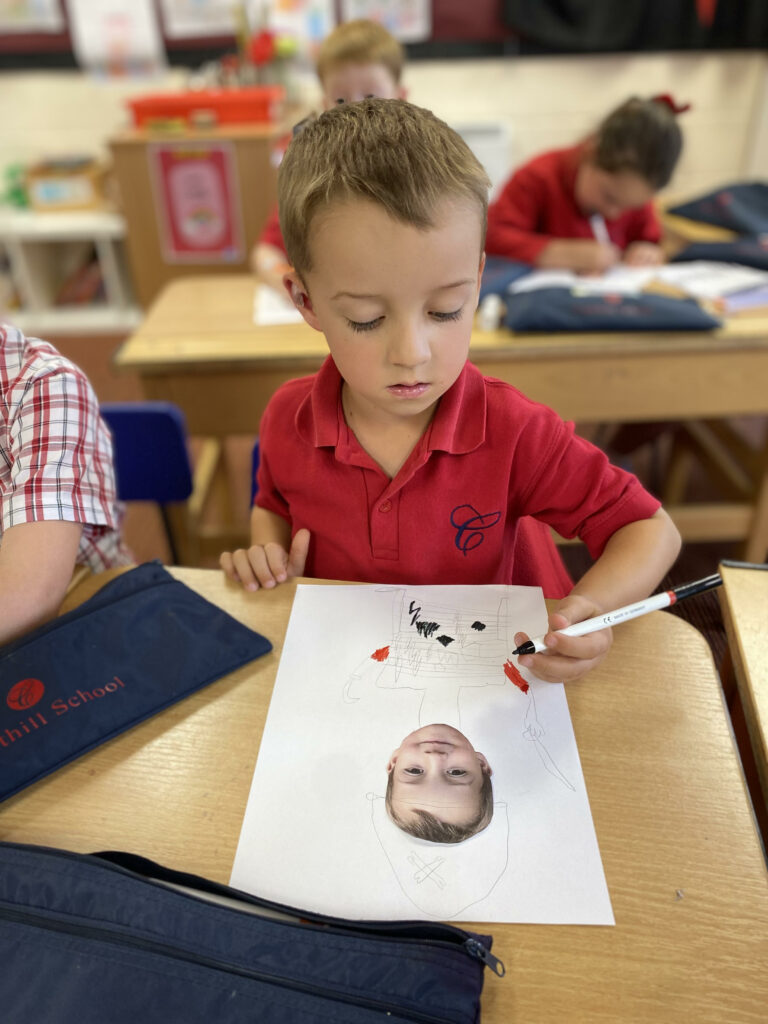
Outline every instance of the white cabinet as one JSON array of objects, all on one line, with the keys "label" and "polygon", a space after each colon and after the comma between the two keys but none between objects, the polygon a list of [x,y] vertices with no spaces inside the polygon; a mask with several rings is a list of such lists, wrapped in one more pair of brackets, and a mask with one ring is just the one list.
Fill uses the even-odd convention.
[{"label": "white cabinet", "polygon": [[[17,308],[0,308],[0,315],[26,333],[35,336],[46,336],[128,333],[141,321],[141,313],[134,301],[126,266],[123,247],[125,221],[119,214],[104,211],[62,212],[43,213],[35,211],[0,208],[0,251],[5,255],[6,273],[18,301]],[[66,290],[81,297],[88,296],[87,301],[60,302]]]}]

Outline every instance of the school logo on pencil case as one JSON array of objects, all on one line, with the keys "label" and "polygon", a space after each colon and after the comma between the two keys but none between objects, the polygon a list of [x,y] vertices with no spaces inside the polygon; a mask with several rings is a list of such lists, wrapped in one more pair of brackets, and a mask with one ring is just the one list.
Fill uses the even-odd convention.
[{"label": "school logo on pencil case", "polygon": [[46,690],[41,680],[33,678],[21,680],[12,686],[5,700],[10,708],[16,710],[24,710],[32,707],[39,702]]},{"label": "school logo on pencil case", "polygon": [[[45,706],[29,715],[23,721],[14,719],[6,724],[0,716],[0,749],[9,747],[28,736],[33,736],[37,731],[74,712],[78,712],[98,702],[102,699],[121,694],[126,688],[126,683],[119,677],[114,675],[111,680],[91,689],[79,688],[67,697],[58,696]],[[19,681],[12,686],[6,697],[6,703],[12,710],[25,712],[39,704],[45,692],[45,686],[40,679],[28,678]]]},{"label": "school logo on pencil case", "polygon": [[454,542],[456,547],[466,556],[468,552],[479,546],[485,538],[485,531],[496,525],[501,520],[501,511],[489,513],[480,513],[472,505],[458,505],[452,510],[450,518],[451,525],[457,530]]}]

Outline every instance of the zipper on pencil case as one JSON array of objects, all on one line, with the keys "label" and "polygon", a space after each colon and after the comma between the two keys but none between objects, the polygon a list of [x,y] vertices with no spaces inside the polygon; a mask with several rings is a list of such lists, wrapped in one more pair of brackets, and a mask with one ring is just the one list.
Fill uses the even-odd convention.
[{"label": "zipper on pencil case", "polygon": [[49,916],[14,909],[0,904],[0,919],[88,940],[92,940],[156,955],[206,969],[281,988],[380,1013],[389,1017],[395,1016],[421,1024],[455,1024],[452,1019],[383,1001],[344,993],[295,979],[283,977],[192,952],[184,948],[91,925],[83,925],[55,919]]},{"label": "zipper on pencil case", "polygon": [[[301,910],[222,885],[205,878],[166,868],[139,855],[105,852],[90,854],[106,869],[120,872],[129,878],[171,890],[180,895],[210,903],[208,897],[225,898],[229,908],[243,914],[253,916],[256,908],[268,912],[261,916],[268,919],[272,913],[290,927],[304,927],[306,922],[333,933],[342,934],[365,932],[383,941],[412,942],[459,952],[481,962],[499,977],[505,976],[505,965],[478,939],[459,927],[438,922],[398,921],[389,922],[359,920],[351,921],[305,910]],[[83,855],[68,854],[79,860]]]}]

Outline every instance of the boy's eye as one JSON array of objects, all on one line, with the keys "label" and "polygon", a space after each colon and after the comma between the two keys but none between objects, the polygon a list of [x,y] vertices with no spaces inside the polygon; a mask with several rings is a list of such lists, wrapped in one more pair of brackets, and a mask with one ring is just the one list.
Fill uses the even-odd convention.
[{"label": "boy's eye", "polygon": [[463,311],[463,306],[457,310],[447,313],[434,311],[430,315],[437,320],[442,322],[449,321],[455,321],[461,318]]},{"label": "boy's eye", "polygon": [[405,773],[411,775],[418,776],[423,774],[423,769],[418,767],[409,767],[404,769]]},{"label": "boy's eye", "polygon": [[350,329],[356,332],[361,332],[370,331],[376,328],[383,319],[383,317],[377,317],[370,321],[364,322],[358,322],[345,318]]},{"label": "boy's eye", "polygon": [[466,770],[458,768],[451,768],[453,769],[448,769],[446,774],[452,777],[462,777],[467,774]]}]

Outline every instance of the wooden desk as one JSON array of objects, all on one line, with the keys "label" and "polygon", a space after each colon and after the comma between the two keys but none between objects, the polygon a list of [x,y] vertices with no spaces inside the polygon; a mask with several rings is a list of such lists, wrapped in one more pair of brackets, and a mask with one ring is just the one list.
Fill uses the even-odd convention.
[{"label": "wooden desk", "polygon": [[723,683],[728,695],[737,738],[744,727],[744,741],[750,745],[756,776],[752,792],[758,819],[762,825],[764,840],[768,841],[768,570],[720,567],[724,586],[718,591],[728,640],[728,658],[723,670]]},{"label": "wooden desk", "polygon": [[[584,423],[702,419],[768,413],[768,314],[734,318],[727,327],[714,332],[670,333],[515,335],[508,331],[473,332],[470,358],[485,374],[509,381],[530,397],[551,406],[563,417]],[[255,283],[250,275],[234,275],[224,278],[195,277],[171,282],[155,302],[141,327],[116,354],[116,365],[140,374],[146,398],[174,401],[184,409],[191,433],[201,435],[256,434],[263,409],[276,388],[290,378],[314,372],[328,353],[323,336],[306,325],[255,326],[252,318]],[[736,504],[682,505],[670,510],[685,539],[690,541],[747,538],[744,558],[761,561],[768,550],[768,445],[756,458],[760,479],[753,499]]]},{"label": "wooden desk", "polygon": [[[766,871],[708,646],[692,626],[660,611],[622,626],[608,659],[584,681],[569,688],[568,698],[616,922],[616,927],[493,925],[494,952],[505,961],[508,976],[501,980],[486,974],[482,1024],[608,1024],[682,1024],[763,1024],[768,997],[768,890]],[[175,569],[173,574],[273,640],[275,651],[193,695],[0,805],[0,836],[5,840],[55,845],[79,851],[122,847],[176,867],[228,882],[293,593],[293,584],[247,596],[214,571]],[[90,593],[99,581],[91,578],[69,600],[70,604]]]}]

